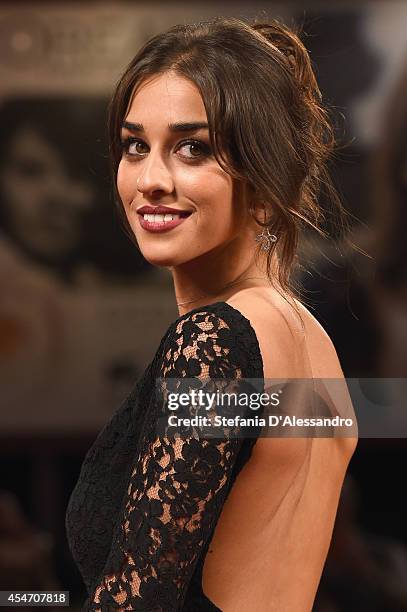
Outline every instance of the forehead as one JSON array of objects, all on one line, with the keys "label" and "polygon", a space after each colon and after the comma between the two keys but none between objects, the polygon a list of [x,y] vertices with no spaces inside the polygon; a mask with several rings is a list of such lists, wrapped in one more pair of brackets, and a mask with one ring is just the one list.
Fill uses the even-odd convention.
[{"label": "forehead", "polygon": [[193,82],[173,72],[166,73],[150,77],[138,85],[132,96],[125,118],[143,123],[144,120],[161,118],[169,123],[179,120],[206,120],[206,112],[200,92]]}]

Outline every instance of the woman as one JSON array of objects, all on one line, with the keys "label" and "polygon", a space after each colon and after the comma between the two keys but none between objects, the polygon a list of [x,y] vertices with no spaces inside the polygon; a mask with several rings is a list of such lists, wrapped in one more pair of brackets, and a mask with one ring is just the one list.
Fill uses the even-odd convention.
[{"label": "woman", "polygon": [[[105,135],[101,135],[106,115],[106,99],[25,97],[7,100],[0,108],[0,229],[2,256],[20,261],[27,276],[61,281],[67,288],[93,281],[101,286],[120,276],[123,281],[131,279],[144,270],[151,270],[151,266],[123,238],[119,231],[111,222],[111,209],[108,194],[108,163],[101,150],[105,148]],[[93,222],[96,208],[98,212],[97,231],[89,232],[89,224]],[[109,253],[104,252],[103,245],[109,241]]]},{"label": "woman", "polygon": [[110,137],[119,206],[128,231],[149,263],[171,270],[180,317],[165,332],[155,356],[135,388],[99,436],[87,456],[67,511],[67,527],[72,551],[90,592],[85,607],[92,610],[204,610],[309,611],[312,604],[330,541],[341,485],[356,442],[354,438],[331,439],[220,437],[162,434],[158,420],[162,396],[154,391],[154,379],[162,380],[165,392],[172,378],[198,382],[218,379],[230,381],[319,377],[344,378],[334,348],[323,330],[291,291],[289,281],[296,253],[300,220],[315,226],[318,215],[315,193],[320,181],[325,179],[324,162],[331,147],[330,133],[307,52],[295,34],[278,23],[251,25],[239,19],[219,18],[211,22],[176,26],[150,40],[133,59],[119,82],[110,106]]}]

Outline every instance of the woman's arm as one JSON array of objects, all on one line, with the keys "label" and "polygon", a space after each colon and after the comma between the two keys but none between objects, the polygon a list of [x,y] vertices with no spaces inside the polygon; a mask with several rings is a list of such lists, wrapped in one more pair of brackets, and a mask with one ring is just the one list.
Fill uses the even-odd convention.
[{"label": "woman's arm", "polygon": [[[231,483],[232,470],[243,439],[210,438],[197,440],[191,435],[178,439],[168,436],[158,436],[156,432],[156,417],[161,411],[161,397],[148,407],[151,412],[151,426],[147,433],[146,442],[136,459],[114,537],[110,554],[102,574],[93,586],[86,605],[88,609],[104,611],[109,609],[172,612],[180,609],[198,558],[207,543],[221,511]],[[253,356],[255,336],[248,336],[248,328],[237,327],[213,311],[192,317],[185,316],[177,328],[178,332],[164,348],[164,359],[159,375],[172,384],[175,378],[202,380],[212,378],[236,380],[254,373],[246,361]]]}]

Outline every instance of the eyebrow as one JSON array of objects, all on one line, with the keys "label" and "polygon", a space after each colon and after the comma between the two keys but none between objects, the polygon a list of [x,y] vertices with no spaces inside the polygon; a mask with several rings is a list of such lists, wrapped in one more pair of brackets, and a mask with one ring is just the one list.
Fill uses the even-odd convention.
[{"label": "eyebrow", "polygon": [[[168,124],[168,127],[171,132],[183,132],[192,131],[200,129],[209,129],[208,122],[180,122],[178,123],[174,123]],[[144,128],[142,124],[125,121],[122,126],[132,132],[144,132]]]}]

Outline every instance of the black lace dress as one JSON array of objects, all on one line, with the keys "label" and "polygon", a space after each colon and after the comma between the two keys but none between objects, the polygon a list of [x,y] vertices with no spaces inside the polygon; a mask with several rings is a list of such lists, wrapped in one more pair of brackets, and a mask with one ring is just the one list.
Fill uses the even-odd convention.
[{"label": "black lace dress", "polygon": [[67,536],[73,556],[86,584],[88,595],[83,610],[133,610],[147,612],[199,611],[220,610],[205,595],[202,589],[202,572],[205,558],[216,524],[231,487],[239,472],[250,456],[256,437],[209,438],[157,436],[156,378],[231,379],[248,378],[263,379],[263,365],[256,334],[248,319],[226,302],[218,302],[192,310],[175,320],[167,330],[153,359],[130,394],[98,436],[85,458],[78,481],[69,501],[66,517]]}]

